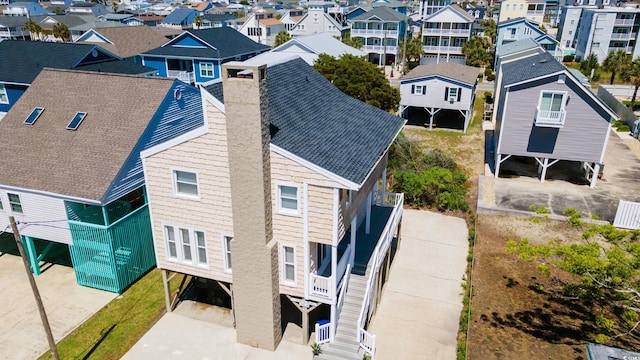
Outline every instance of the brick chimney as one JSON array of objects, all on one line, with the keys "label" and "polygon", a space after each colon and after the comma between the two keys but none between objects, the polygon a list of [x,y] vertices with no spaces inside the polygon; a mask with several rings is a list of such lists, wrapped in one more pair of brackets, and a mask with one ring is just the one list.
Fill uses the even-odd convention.
[{"label": "brick chimney", "polygon": [[275,350],[282,338],[281,321],[281,307],[279,289],[278,245],[273,239],[270,164],[270,128],[266,82],[266,65],[257,66],[247,65],[240,62],[230,62],[223,65],[222,70],[228,145],[234,236],[231,246],[231,255],[233,267],[233,290],[237,337],[238,342],[265,349]]}]

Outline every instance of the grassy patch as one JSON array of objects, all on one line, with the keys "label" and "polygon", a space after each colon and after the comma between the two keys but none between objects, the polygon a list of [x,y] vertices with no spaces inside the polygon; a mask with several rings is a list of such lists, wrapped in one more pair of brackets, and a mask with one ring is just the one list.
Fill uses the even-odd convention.
[{"label": "grassy patch", "polygon": [[[57,344],[59,359],[120,359],[157,321],[165,312],[165,300],[160,269],[154,269],[147,274],[134,284],[119,297],[112,301]],[[173,280],[172,284],[172,293],[176,291],[180,281]],[[46,360],[51,358],[49,350],[38,359]]]}]

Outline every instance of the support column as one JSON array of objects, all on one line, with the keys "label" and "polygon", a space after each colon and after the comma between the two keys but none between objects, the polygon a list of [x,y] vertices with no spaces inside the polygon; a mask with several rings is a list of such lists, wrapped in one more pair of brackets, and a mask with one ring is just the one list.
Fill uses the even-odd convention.
[{"label": "support column", "polygon": [[501,154],[496,153],[495,160],[494,159],[495,165],[494,173],[494,177],[497,178],[499,177],[499,172],[501,161]]},{"label": "support column", "polygon": [[349,262],[350,263],[352,268],[355,266],[355,251],[356,247],[357,225],[357,214],[352,221],[351,224],[351,231],[350,242],[351,250]]},{"label": "support column", "polygon": [[41,270],[39,264],[38,257],[32,237],[22,235],[22,241],[24,245],[25,249],[32,273],[37,276],[41,274]]},{"label": "support column", "polygon": [[302,345],[307,345],[308,341],[309,333],[309,311],[305,309],[301,308],[302,316]]},{"label": "support column", "polygon": [[390,268],[391,256],[391,247],[389,247],[387,251],[386,260],[386,268],[384,282],[386,283],[388,280]]},{"label": "support column", "polygon": [[366,208],[365,229],[365,234],[369,235],[370,231],[371,216],[372,208],[372,193],[370,192],[367,197],[366,204]]},{"label": "support column", "polygon": [[335,337],[336,329],[337,325],[338,327],[338,322],[336,321],[337,315],[337,306],[335,303],[331,305],[331,309],[330,316],[331,317],[330,324],[330,341],[333,342]]},{"label": "support column", "polygon": [[161,272],[162,276],[162,280],[165,294],[165,302],[166,310],[168,313],[172,312],[170,287],[167,273],[168,271],[162,268]]},{"label": "support column", "polygon": [[548,158],[544,158],[543,164],[542,165],[541,182],[544,183],[548,166]]},{"label": "support column", "polygon": [[590,188],[595,188],[596,186],[597,181],[600,169],[600,164],[596,163],[595,165],[594,163],[592,178],[590,184]]}]

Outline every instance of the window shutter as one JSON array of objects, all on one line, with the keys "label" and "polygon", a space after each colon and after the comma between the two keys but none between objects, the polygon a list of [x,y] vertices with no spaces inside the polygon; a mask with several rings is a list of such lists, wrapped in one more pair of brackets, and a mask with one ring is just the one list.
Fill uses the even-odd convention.
[{"label": "window shutter", "polygon": [[449,87],[445,87],[445,93],[444,100],[446,101],[448,100],[449,92]]},{"label": "window shutter", "polygon": [[423,85],[422,90],[422,94],[425,95],[426,93],[426,87],[427,86]]},{"label": "window shutter", "polygon": [[415,85],[411,85],[411,94],[414,94],[415,92]]},{"label": "window shutter", "polygon": [[457,97],[457,101],[460,102],[461,100],[461,92],[462,88],[458,88]]}]

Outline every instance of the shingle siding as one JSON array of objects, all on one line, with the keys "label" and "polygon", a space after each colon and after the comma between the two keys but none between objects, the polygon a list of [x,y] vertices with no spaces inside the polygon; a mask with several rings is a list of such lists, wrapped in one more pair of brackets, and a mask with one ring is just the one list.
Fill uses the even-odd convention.
[{"label": "shingle siding", "polygon": [[[502,141],[498,150],[500,154],[507,154],[577,161],[600,162],[606,138],[608,134],[610,116],[594,100],[589,97],[574,83],[567,77],[566,84],[558,83],[558,75],[549,78],[510,88],[507,92],[506,107],[499,130],[503,132]],[[567,91],[570,98],[565,108],[566,112],[565,123],[563,127],[558,129],[538,126],[534,126],[534,118],[540,95],[542,90]]]}]

